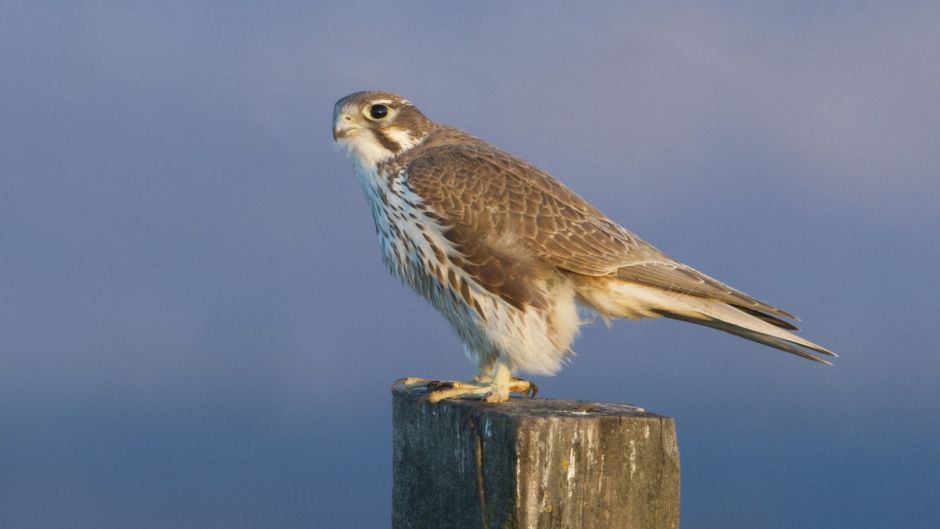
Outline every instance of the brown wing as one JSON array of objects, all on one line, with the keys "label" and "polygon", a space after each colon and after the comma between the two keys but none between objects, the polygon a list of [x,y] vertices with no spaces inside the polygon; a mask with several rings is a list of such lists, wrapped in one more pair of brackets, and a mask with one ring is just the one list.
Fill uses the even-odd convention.
[{"label": "brown wing", "polygon": [[577,274],[592,276],[609,276],[696,296],[716,299],[742,308],[779,326],[793,326],[765,313],[794,318],[788,313],[750,297],[669,257],[619,225],[546,173],[475,138],[463,136],[460,141],[422,149],[407,164],[408,183],[441,217],[441,221],[448,227],[447,236],[465,256],[475,275],[486,272],[506,283],[494,269],[516,263],[514,277],[535,272],[540,262]]}]

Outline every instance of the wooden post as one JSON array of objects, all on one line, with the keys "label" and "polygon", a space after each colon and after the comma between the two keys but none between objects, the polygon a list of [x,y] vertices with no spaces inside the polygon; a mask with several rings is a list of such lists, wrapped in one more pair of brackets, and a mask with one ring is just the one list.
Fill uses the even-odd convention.
[{"label": "wooden post", "polygon": [[421,400],[422,390],[393,389],[393,529],[550,529],[677,529],[679,517],[679,457],[673,420],[626,405],[592,402],[513,398],[508,402],[494,405],[472,400],[448,401],[433,405]]}]

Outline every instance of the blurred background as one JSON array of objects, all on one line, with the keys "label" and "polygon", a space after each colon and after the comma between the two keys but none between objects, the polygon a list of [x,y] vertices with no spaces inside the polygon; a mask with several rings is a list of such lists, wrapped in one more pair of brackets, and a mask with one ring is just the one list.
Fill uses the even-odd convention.
[{"label": "blurred background", "polygon": [[384,271],[367,207],[349,163],[329,137],[333,102],[352,91],[380,88],[401,92],[433,119],[463,128],[549,171],[621,223],[681,261],[803,317],[802,334],[843,354],[831,369],[707,329],[666,321],[595,323],[582,329],[575,360],[556,378],[536,378],[544,396],[634,403],[677,419],[683,471],[683,528],[878,528],[940,525],[940,373],[937,264],[940,259],[940,4],[935,2],[637,3],[542,3],[536,9],[498,1],[455,6],[437,2],[132,3],[6,1],[0,7],[0,524],[12,528],[212,528],[389,527],[391,478],[390,383],[399,376],[467,377],[473,369],[442,317]]}]

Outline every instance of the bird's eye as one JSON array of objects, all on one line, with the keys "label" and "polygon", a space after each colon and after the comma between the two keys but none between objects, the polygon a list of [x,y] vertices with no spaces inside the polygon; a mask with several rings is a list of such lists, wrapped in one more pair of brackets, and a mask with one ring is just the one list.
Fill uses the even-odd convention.
[{"label": "bird's eye", "polygon": [[381,119],[387,116],[389,110],[387,106],[383,104],[377,104],[370,107],[369,111],[372,118],[375,119]]}]

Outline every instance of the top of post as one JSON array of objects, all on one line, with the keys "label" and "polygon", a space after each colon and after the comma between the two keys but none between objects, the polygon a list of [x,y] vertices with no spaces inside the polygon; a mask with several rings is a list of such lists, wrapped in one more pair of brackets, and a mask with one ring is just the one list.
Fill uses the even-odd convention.
[{"label": "top of post", "polygon": [[608,417],[626,417],[661,418],[662,416],[629,404],[536,398],[512,397],[509,401],[497,404],[491,404],[483,401],[470,399],[446,400],[434,404],[421,400],[428,393],[421,389],[408,389],[399,386],[392,389],[394,397],[430,407],[441,406],[454,406],[472,409],[479,413],[498,414],[516,417],[562,417],[589,419],[598,419]]}]

